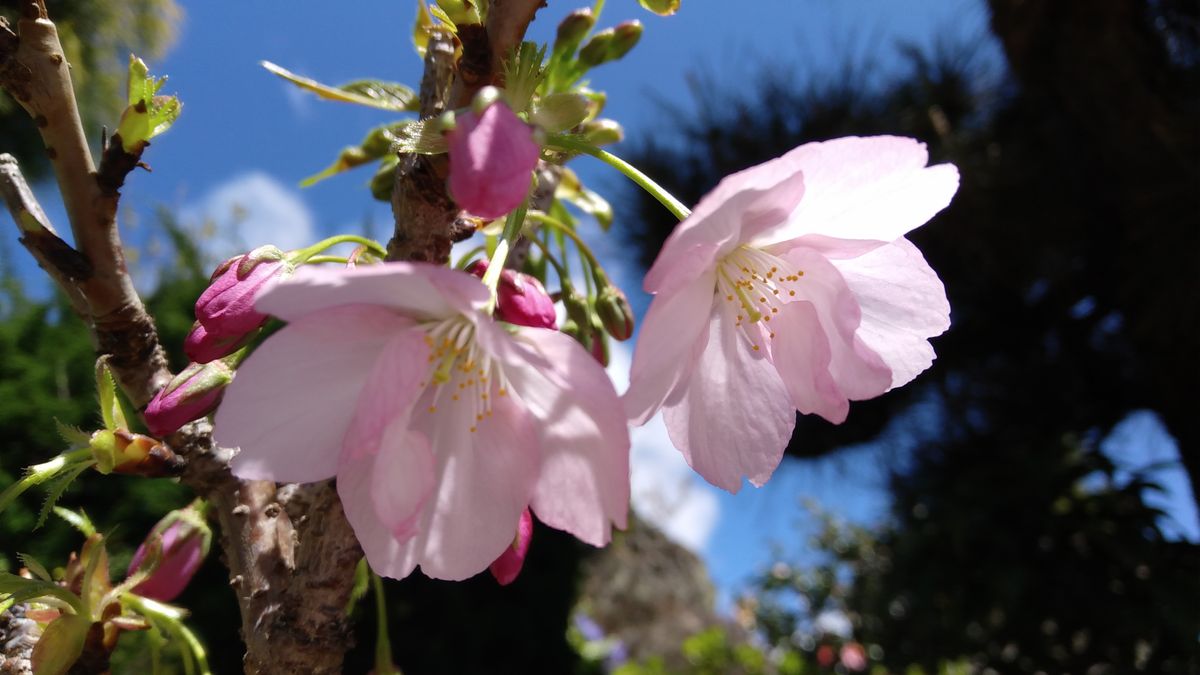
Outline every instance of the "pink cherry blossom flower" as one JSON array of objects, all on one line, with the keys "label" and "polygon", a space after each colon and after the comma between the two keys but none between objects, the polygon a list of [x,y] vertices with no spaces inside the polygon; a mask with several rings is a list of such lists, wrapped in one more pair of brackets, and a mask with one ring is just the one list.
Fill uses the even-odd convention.
[{"label": "pink cherry blossom flower", "polygon": [[795,424],[795,411],[817,414],[834,423],[845,421],[850,400],[869,399],[908,382],[932,363],[935,355],[927,340],[949,328],[949,307],[941,281],[904,234],[923,224],[947,205],[958,187],[958,169],[948,164],[928,167],[925,145],[911,139],[894,137],[850,138],[803,145],[781,157],[725,178],[672,233],[645,279],[645,290],[655,295],[641,328],[624,403],[633,423],[642,424],[661,408],[670,437],[693,468],[713,484],[735,493],[746,476],[758,487],[767,481],[780,461]]},{"label": "pink cherry blossom flower", "polygon": [[[506,269],[501,272],[497,293],[496,319],[517,325],[555,329],[557,318],[554,303],[539,280],[529,275]],[[483,277],[488,267],[488,261],[478,260],[468,268],[469,272],[479,278]]]},{"label": "pink cherry blossom flower", "polygon": [[389,263],[353,269],[301,268],[295,276],[260,293],[257,308],[289,322],[244,361],[215,418],[214,440],[227,447],[241,447],[230,466],[237,477],[306,483],[335,476],[343,507],[372,568],[382,575],[402,579],[417,567],[433,578],[461,580],[488,568],[513,542],[514,528],[527,506],[545,523],[599,547],[610,540],[612,523],[624,527],[629,496],[629,440],[624,413],[607,375],[577,343],[557,331],[528,327],[505,328],[483,313],[491,297],[485,285],[469,274],[427,264]]},{"label": "pink cherry blossom flower", "polygon": [[500,585],[508,585],[515,581],[521,570],[529,548],[533,531],[533,525],[532,516],[527,508],[521,515],[516,534],[511,544],[490,566],[491,573]]},{"label": "pink cherry blossom flower", "polygon": [[505,103],[497,101],[491,104],[480,114],[471,111],[458,115],[455,128],[447,134],[450,169],[449,186],[451,195],[459,206],[471,214],[486,219],[500,218],[519,206],[529,192],[532,172],[537,166],[540,148],[533,138],[533,131]]}]

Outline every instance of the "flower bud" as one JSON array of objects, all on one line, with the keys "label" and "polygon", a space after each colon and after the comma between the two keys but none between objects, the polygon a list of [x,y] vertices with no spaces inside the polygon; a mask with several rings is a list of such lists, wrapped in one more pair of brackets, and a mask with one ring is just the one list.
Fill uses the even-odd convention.
[{"label": "flower bud", "polygon": [[204,364],[228,356],[248,343],[256,334],[252,331],[241,335],[217,336],[210,334],[204,326],[198,320],[184,340],[184,352],[192,362]]},{"label": "flower bud", "polygon": [[579,51],[578,61],[589,68],[621,58],[634,48],[639,41],[643,31],[643,27],[641,23],[635,20],[621,23],[617,26],[597,32]]},{"label": "flower bud", "polygon": [[662,16],[666,16],[674,14],[679,8],[680,4],[680,0],[639,0],[641,6],[650,11]]},{"label": "flower bud", "polygon": [[157,563],[146,578],[133,588],[134,594],[169,603],[182,592],[201,565],[210,547],[212,535],[201,514],[193,506],[188,508],[170,513],[157,524],[143,543],[137,549],[129,565],[127,577],[143,571],[157,559]]},{"label": "flower bud", "polygon": [[591,312],[588,306],[588,302],[586,298],[575,290],[572,284],[567,283],[563,283],[562,298],[568,318],[577,324],[581,329],[585,328],[591,324]]},{"label": "flower bud", "polygon": [[[501,273],[497,293],[496,319],[516,325],[555,329],[557,318],[553,300],[549,296],[540,281],[534,277],[505,268]],[[488,268],[488,262],[484,260],[477,260],[467,270],[481,279]]]},{"label": "flower bud", "polygon": [[588,67],[593,67],[610,60],[607,56],[615,36],[615,29],[609,28],[595,33],[579,51],[578,56],[578,61]]},{"label": "flower bud", "polygon": [[262,246],[238,258],[227,261],[218,268],[209,287],[202,294],[195,305],[195,314],[208,333],[214,336],[242,336],[262,325],[267,317],[253,308],[256,294],[268,281],[281,274],[289,274],[292,266],[284,260],[284,253],[274,246]]},{"label": "flower bud", "polygon": [[608,334],[620,341],[628,340],[632,335],[634,328],[634,316],[633,311],[624,293],[620,289],[610,284],[601,287],[595,303],[596,312]]},{"label": "flower bud", "polygon": [[89,448],[97,462],[96,469],[104,474],[115,473],[137,475],[147,477],[162,477],[176,475],[183,469],[183,461],[167,447],[156,439],[122,429],[111,430],[103,429],[92,434],[89,441]]},{"label": "flower bud", "polygon": [[606,60],[616,60],[621,58],[631,51],[640,40],[643,32],[643,26],[638,20],[630,20],[617,25],[614,30],[615,35],[608,52]]},{"label": "flower bud", "polygon": [[624,132],[622,126],[614,120],[605,118],[586,122],[581,129],[586,141],[596,146],[602,146],[621,142],[624,138]]},{"label": "flower bud", "polygon": [[520,573],[529,548],[533,531],[533,523],[530,511],[527,507],[521,514],[516,534],[512,543],[491,565],[489,569],[499,584],[503,586],[512,583]]},{"label": "flower bud", "polygon": [[563,56],[568,56],[574,53],[583,39],[595,24],[595,17],[590,9],[585,8],[576,10],[567,15],[559,24],[551,53]]},{"label": "flower bud", "polygon": [[479,113],[471,110],[457,116],[455,128],[447,133],[449,160],[449,186],[451,195],[459,207],[476,216],[488,219],[498,218],[518,207],[529,193],[532,173],[537,165],[540,149],[533,137],[532,129],[512,112],[504,102],[496,101]]},{"label": "flower bud", "polygon": [[160,437],[173,433],[185,424],[208,414],[214,410],[219,402],[225,388],[233,379],[235,373],[220,360],[204,364],[192,363],[156,394],[147,406],[143,416],[150,432]]}]

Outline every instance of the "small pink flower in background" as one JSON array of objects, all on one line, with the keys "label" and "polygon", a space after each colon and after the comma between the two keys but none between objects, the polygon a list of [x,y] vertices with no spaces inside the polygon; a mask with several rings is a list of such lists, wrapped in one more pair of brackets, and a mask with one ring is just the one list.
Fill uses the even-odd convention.
[{"label": "small pink flower in background", "polygon": [[533,138],[533,130],[504,103],[497,100],[479,114],[472,110],[457,116],[455,128],[447,134],[450,169],[449,186],[451,196],[462,209],[480,218],[493,219],[503,216],[519,206],[529,192],[532,172],[536,168],[540,150]]},{"label": "small pink flower in background", "polygon": [[161,437],[173,433],[185,424],[205,416],[215,410],[227,386],[234,378],[234,372],[220,360],[207,363],[191,363],[156,394],[147,406],[143,414],[146,425],[152,434]]},{"label": "small pink flower in background", "polygon": [[154,527],[147,539],[136,550],[128,568],[127,577],[140,571],[143,564],[147,563],[154,546],[160,546],[158,564],[143,581],[133,588],[133,592],[141,596],[165,602],[173,601],[185,588],[202,564],[211,544],[211,532],[196,509],[190,508],[170,513]]},{"label": "small pink flower in background", "polygon": [[240,335],[222,336],[212,336],[198,320],[184,340],[184,353],[192,362],[203,364],[228,356],[242,347],[253,337],[252,332]]},{"label": "small pink flower in background", "polygon": [[629,497],[629,436],[622,407],[604,370],[570,337],[545,328],[517,327],[511,333],[482,313],[491,298],[488,289],[473,276],[434,265],[389,263],[357,269],[305,269],[261,294],[256,307],[289,322],[244,361],[213,423],[215,442],[240,449],[230,465],[239,478],[308,483],[336,476],[343,507],[373,570],[386,577],[404,578],[418,566],[431,578],[458,580],[484,571],[513,544],[514,527],[527,507],[543,522],[598,547],[610,541],[612,524],[624,527]]},{"label": "small pink flower in background", "polygon": [[254,309],[255,296],[269,281],[280,275],[290,273],[291,265],[284,260],[284,253],[274,246],[264,246],[225,262],[214,273],[209,287],[202,293],[195,306],[195,316],[211,338],[241,337],[261,326],[268,317]]},{"label": "small pink flower in background", "polygon": [[868,664],[867,659],[866,652],[860,644],[854,642],[850,642],[843,645],[840,650],[839,659],[842,665],[848,670],[852,672],[860,672],[866,669]]},{"label": "small pink flower in background", "polygon": [[527,508],[522,512],[515,536],[511,544],[489,567],[492,574],[500,585],[507,585],[512,583],[520,573],[529,548],[533,532],[533,525],[532,516]]},{"label": "small pink flower in background", "polygon": [[725,178],[672,233],[645,279],[645,291],[655,294],[639,334],[625,403],[632,422],[642,424],[661,408],[670,437],[696,471],[715,485],[737,493],[745,476],[756,486],[765,483],[779,463],[794,427],[796,410],[839,423],[846,418],[849,401],[872,398],[908,382],[932,363],[935,354],[927,341],[949,327],[949,307],[941,281],[905,236],[946,206],[958,188],[958,172],[952,164],[928,167],[925,145],[911,139],[894,137],[850,138],[802,145],[781,157]]},{"label": "small pink flower in background", "polygon": [[[505,268],[501,273],[497,294],[496,318],[515,325],[555,329],[557,318],[554,303],[539,280],[534,277]],[[468,272],[481,279],[488,268],[488,261],[478,260],[469,267]]]}]

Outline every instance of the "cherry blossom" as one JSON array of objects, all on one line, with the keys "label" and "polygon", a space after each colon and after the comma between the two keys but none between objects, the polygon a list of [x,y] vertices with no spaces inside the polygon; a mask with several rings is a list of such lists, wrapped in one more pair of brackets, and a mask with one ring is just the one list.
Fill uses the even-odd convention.
[{"label": "cherry blossom", "polygon": [[794,428],[796,410],[838,423],[846,419],[850,400],[870,399],[906,383],[931,365],[935,353],[927,340],[949,328],[949,307],[941,281],[904,235],[923,224],[948,204],[958,187],[958,169],[948,164],[929,167],[925,145],[911,139],[895,137],[848,138],[803,145],[781,157],[725,178],[671,234],[645,279],[645,290],[655,296],[643,322],[624,399],[631,421],[641,425],[661,408],[670,437],[693,468],[713,484],[736,493],[747,476],[758,487],[767,481],[781,460]]},{"label": "cherry blossom", "polygon": [[426,264],[390,263],[352,269],[304,269],[260,294],[255,307],[289,322],[244,361],[214,420],[214,440],[241,449],[230,465],[239,478],[307,483],[335,476],[343,507],[374,571],[400,579],[419,566],[427,576],[460,580],[488,568],[511,544],[526,506],[542,521],[599,547],[610,540],[612,525],[625,526],[629,495],[629,436],[622,407],[604,371],[574,340],[554,330],[495,323],[486,313],[491,292],[472,275]]}]

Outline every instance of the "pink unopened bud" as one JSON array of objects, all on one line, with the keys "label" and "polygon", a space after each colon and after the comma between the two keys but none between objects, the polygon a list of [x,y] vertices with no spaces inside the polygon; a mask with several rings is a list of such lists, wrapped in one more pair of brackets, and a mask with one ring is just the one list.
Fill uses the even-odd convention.
[{"label": "pink unopened bud", "polygon": [[518,207],[529,193],[532,172],[536,168],[540,151],[530,127],[513,113],[504,102],[494,102],[479,114],[472,110],[457,116],[455,128],[447,134],[450,167],[449,186],[451,195],[460,207],[475,216],[488,219],[498,218]]},{"label": "pink unopened bud", "polygon": [[200,322],[196,322],[184,341],[184,352],[192,362],[203,364],[222,358],[236,351],[246,344],[254,336],[254,332],[224,336],[211,335]]},{"label": "pink unopened bud", "polygon": [[225,388],[233,380],[234,372],[221,361],[213,361],[205,364],[192,363],[155,395],[148,405],[143,415],[148,429],[155,435],[161,437],[173,433],[185,424],[208,414],[214,410],[219,402]]},{"label": "pink unopened bud", "polygon": [[[516,325],[555,329],[556,325],[556,315],[554,303],[539,280],[534,277],[507,269],[501,272],[497,293],[496,319]],[[488,268],[488,261],[478,260],[472,264],[468,271],[481,279]]]},{"label": "pink unopened bud", "polygon": [[200,514],[190,507],[184,510],[170,513],[159,522],[136,551],[129,565],[127,577],[142,570],[143,565],[152,563],[156,546],[158,550],[157,564],[146,579],[133,588],[133,592],[141,596],[169,603],[182,592],[201,565],[209,549],[211,541],[211,532]]},{"label": "pink unopened bud", "polygon": [[521,570],[528,551],[533,531],[533,523],[530,511],[527,507],[521,515],[513,542],[490,566],[490,571],[500,585],[508,585],[516,579]]},{"label": "pink unopened bud", "polygon": [[227,261],[218,268],[209,287],[202,293],[195,306],[196,317],[209,335],[216,337],[240,337],[262,325],[268,317],[254,309],[254,300],[259,290],[270,280],[278,275],[290,272],[291,266],[285,261],[283,252],[273,246],[262,246],[238,258]]}]

